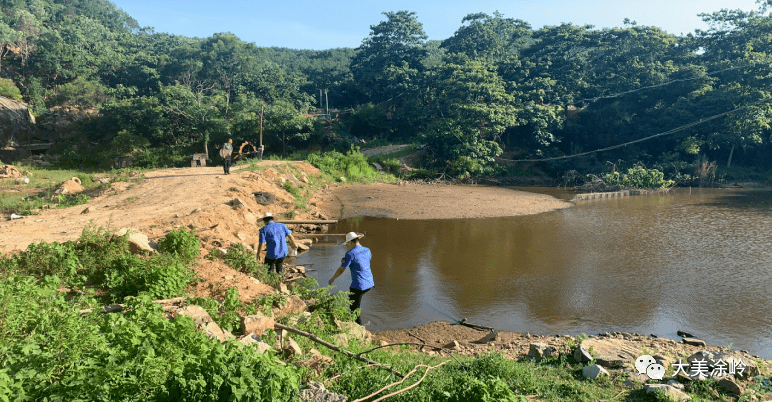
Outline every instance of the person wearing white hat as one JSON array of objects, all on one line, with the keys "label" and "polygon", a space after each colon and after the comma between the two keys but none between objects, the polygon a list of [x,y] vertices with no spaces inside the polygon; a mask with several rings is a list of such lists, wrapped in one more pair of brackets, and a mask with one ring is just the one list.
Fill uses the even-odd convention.
[{"label": "person wearing white hat", "polygon": [[[358,234],[354,232],[350,232],[346,234],[345,243],[348,249],[348,251],[343,259],[342,264],[329,281],[330,286],[344,272],[346,268],[350,268],[352,281],[349,289],[350,293],[350,300],[351,304],[350,308],[352,312],[360,308],[361,304],[362,296],[374,286],[373,276],[370,267],[370,261],[372,257],[370,249],[361,245],[359,240],[360,238]],[[361,325],[361,315],[356,317],[356,322]]]},{"label": "person wearing white hat", "polygon": [[287,226],[282,223],[274,222],[274,216],[270,213],[265,213],[262,219],[265,224],[259,231],[259,242],[257,252],[258,260],[264,244],[266,245],[266,253],[264,263],[269,266],[268,271],[273,272],[282,273],[283,269],[283,260],[288,255],[287,238],[289,238],[296,249],[297,243]]}]

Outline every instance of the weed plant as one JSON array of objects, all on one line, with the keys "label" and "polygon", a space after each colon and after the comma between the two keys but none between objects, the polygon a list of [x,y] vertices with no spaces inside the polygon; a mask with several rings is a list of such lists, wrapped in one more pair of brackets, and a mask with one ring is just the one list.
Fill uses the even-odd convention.
[{"label": "weed plant", "polygon": [[377,181],[379,174],[375,170],[371,168],[365,156],[360,153],[357,147],[344,154],[336,151],[332,151],[321,154],[309,154],[307,160],[311,164],[318,168],[323,172],[336,178],[343,177],[350,181],[365,183]]}]

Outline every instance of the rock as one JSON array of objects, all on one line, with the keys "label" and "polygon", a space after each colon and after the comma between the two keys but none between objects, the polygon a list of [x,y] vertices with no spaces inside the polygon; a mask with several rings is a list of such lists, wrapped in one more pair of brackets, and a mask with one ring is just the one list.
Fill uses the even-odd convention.
[{"label": "rock", "polygon": [[690,365],[694,365],[694,361],[703,361],[706,363],[706,367],[711,367],[715,359],[714,352],[707,350],[702,350],[693,354],[686,359]]},{"label": "rock", "polygon": [[338,178],[338,181],[342,183],[346,183],[346,178],[341,176],[341,177]]},{"label": "rock", "polygon": [[669,380],[667,384],[682,391],[686,390],[685,389],[685,386],[677,381],[673,380]]},{"label": "rock", "polygon": [[688,332],[680,330],[677,330],[677,335],[683,338],[683,337],[688,338],[694,338],[694,335]]},{"label": "rock", "polygon": [[730,379],[725,377],[718,380],[717,385],[722,388],[728,393],[736,397],[742,396],[744,393],[744,389],[741,385],[734,381]]},{"label": "rock", "polygon": [[341,395],[327,391],[322,383],[310,381],[305,388],[300,391],[300,400],[308,402],[346,402],[347,398]]},{"label": "rock", "polygon": [[354,339],[365,340],[367,332],[365,328],[357,323],[351,322],[346,322],[335,319],[335,323],[338,329],[348,334],[350,339]]},{"label": "rock", "polygon": [[254,345],[258,353],[262,354],[271,349],[271,346],[253,334],[248,334],[239,339],[242,345],[246,346],[250,346]]},{"label": "rock", "polygon": [[340,347],[347,347],[349,343],[349,338],[347,334],[345,334],[339,333],[341,334],[336,334],[332,336],[332,343]]},{"label": "rock", "polygon": [[596,364],[588,366],[582,368],[582,374],[584,378],[592,379],[596,379],[602,376],[607,376],[609,375],[608,371],[601,366]]},{"label": "rock", "polygon": [[274,203],[276,199],[275,195],[271,193],[267,192],[259,191],[261,192],[257,192],[253,193],[253,196],[258,204],[263,205],[270,205]]},{"label": "rock", "polygon": [[485,344],[496,341],[500,337],[498,331],[494,330],[491,330],[488,334],[478,340],[473,342],[474,343],[481,344]]},{"label": "rock", "polygon": [[680,390],[670,385],[664,384],[645,384],[644,389],[646,393],[659,393],[663,394],[669,398],[673,400],[680,401],[691,400],[691,397],[686,394]]},{"label": "rock", "polygon": [[682,337],[682,343],[692,345],[694,346],[707,347],[707,346],[706,342],[698,339],[688,337],[684,337],[683,339]]},{"label": "rock", "polygon": [[277,318],[306,311],[308,307],[306,303],[297,295],[291,295],[287,298],[285,306],[274,308],[273,311],[273,316]]},{"label": "rock", "polygon": [[628,363],[634,362],[643,353],[636,342],[628,340],[616,338],[606,338],[602,339],[589,339],[582,341],[580,346],[584,347],[587,351],[592,350],[595,360],[601,365],[608,368],[617,367],[621,367]]},{"label": "rock", "polygon": [[242,232],[238,232],[236,235],[236,237],[240,239],[243,243],[244,240],[246,240],[247,236],[246,234]]},{"label": "rock", "polygon": [[304,183],[306,184],[310,184],[308,183],[310,182],[307,176],[303,175],[300,180]]},{"label": "rock", "polygon": [[458,341],[454,340],[449,343],[443,346],[443,348],[447,349],[456,350],[460,350],[461,346]]},{"label": "rock", "polygon": [[153,253],[157,251],[157,246],[153,241],[152,244],[146,235],[137,231],[138,230],[127,228],[122,228],[115,234],[118,236],[122,236],[128,233],[129,249],[132,254],[142,254],[146,252],[150,252]]},{"label": "rock", "polygon": [[206,311],[199,306],[192,305],[177,310],[177,316],[188,316],[196,323],[197,327],[205,333],[211,338],[215,338],[223,342],[236,337],[228,331],[222,329],[214,322]]},{"label": "rock", "polygon": [[23,219],[24,217],[25,216],[18,215],[14,213],[11,213],[8,220]]},{"label": "rock", "polygon": [[215,338],[223,342],[235,337],[233,334],[226,330],[221,329],[218,324],[216,324],[213,320],[200,328],[211,338]]},{"label": "rock", "polygon": [[537,361],[541,361],[542,358],[551,356],[558,351],[554,348],[549,346],[543,343],[532,343],[529,347],[529,351],[527,355],[528,358]]},{"label": "rock", "polygon": [[257,216],[250,212],[245,212],[243,215],[245,221],[254,224],[257,220]]},{"label": "rock", "polygon": [[177,316],[185,316],[189,317],[198,325],[204,324],[208,322],[212,321],[212,319],[208,313],[201,307],[196,305],[190,305],[183,308],[178,309],[176,313]]},{"label": "rock", "polygon": [[275,322],[274,317],[267,317],[261,314],[256,314],[252,315],[248,315],[241,318],[241,329],[244,334],[249,334],[251,333],[260,336],[268,329],[273,329]]},{"label": "rock", "polygon": [[94,207],[90,206],[81,211],[81,214],[86,214],[90,213],[94,211]]},{"label": "rock", "polygon": [[574,351],[573,356],[576,361],[582,363],[589,362],[593,360],[592,356],[586,348],[580,344],[580,346]]},{"label": "rock", "polygon": [[245,206],[243,202],[240,198],[236,198],[232,200],[229,203],[232,207],[237,208]]},{"label": "rock", "polygon": [[652,356],[658,364],[660,364],[664,367],[666,368],[671,367],[672,364],[675,363],[675,359],[660,354],[656,354]]},{"label": "rock", "polygon": [[217,254],[221,257],[223,257],[227,255],[227,250],[222,248],[217,248]]},{"label": "rock", "polygon": [[283,352],[288,356],[292,356],[299,357],[303,355],[303,352],[299,345],[291,338],[287,337],[285,340],[285,344],[283,348]]}]

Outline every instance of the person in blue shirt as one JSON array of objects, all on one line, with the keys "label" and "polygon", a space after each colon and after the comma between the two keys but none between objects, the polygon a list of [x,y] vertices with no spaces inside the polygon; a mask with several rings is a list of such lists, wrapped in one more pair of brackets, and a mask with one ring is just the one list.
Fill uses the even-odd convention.
[{"label": "person in blue shirt", "polygon": [[[344,272],[346,268],[350,268],[352,281],[350,287],[350,298],[351,304],[350,308],[352,312],[360,308],[362,296],[374,286],[373,276],[370,267],[370,261],[372,257],[370,249],[365,247],[361,246],[358,235],[354,232],[347,233],[345,243],[349,250],[345,255],[341,265],[329,281],[330,286]],[[358,324],[362,325],[361,315],[355,319]]]},{"label": "person in blue shirt", "polygon": [[259,243],[257,251],[258,259],[265,243],[266,247],[266,253],[264,263],[269,266],[268,271],[272,272],[283,273],[283,264],[284,258],[288,255],[287,238],[289,238],[296,249],[297,243],[290,230],[282,223],[274,222],[274,216],[270,213],[266,213],[262,219],[265,224],[259,231]]}]

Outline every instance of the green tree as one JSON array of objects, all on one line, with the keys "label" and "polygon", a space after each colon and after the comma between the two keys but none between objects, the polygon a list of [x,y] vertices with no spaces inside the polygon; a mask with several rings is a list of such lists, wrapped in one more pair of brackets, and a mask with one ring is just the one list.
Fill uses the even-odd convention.
[{"label": "green tree", "polygon": [[397,12],[383,12],[388,19],[370,27],[371,31],[369,35],[357,49],[357,53],[351,61],[351,70],[354,79],[365,94],[369,95],[371,99],[380,102],[400,95],[407,84],[417,79],[422,68],[422,62],[426,54],[424,47],[427,36],[424,32],[422,24],[416,20],[416,12],[399,11]]}]

